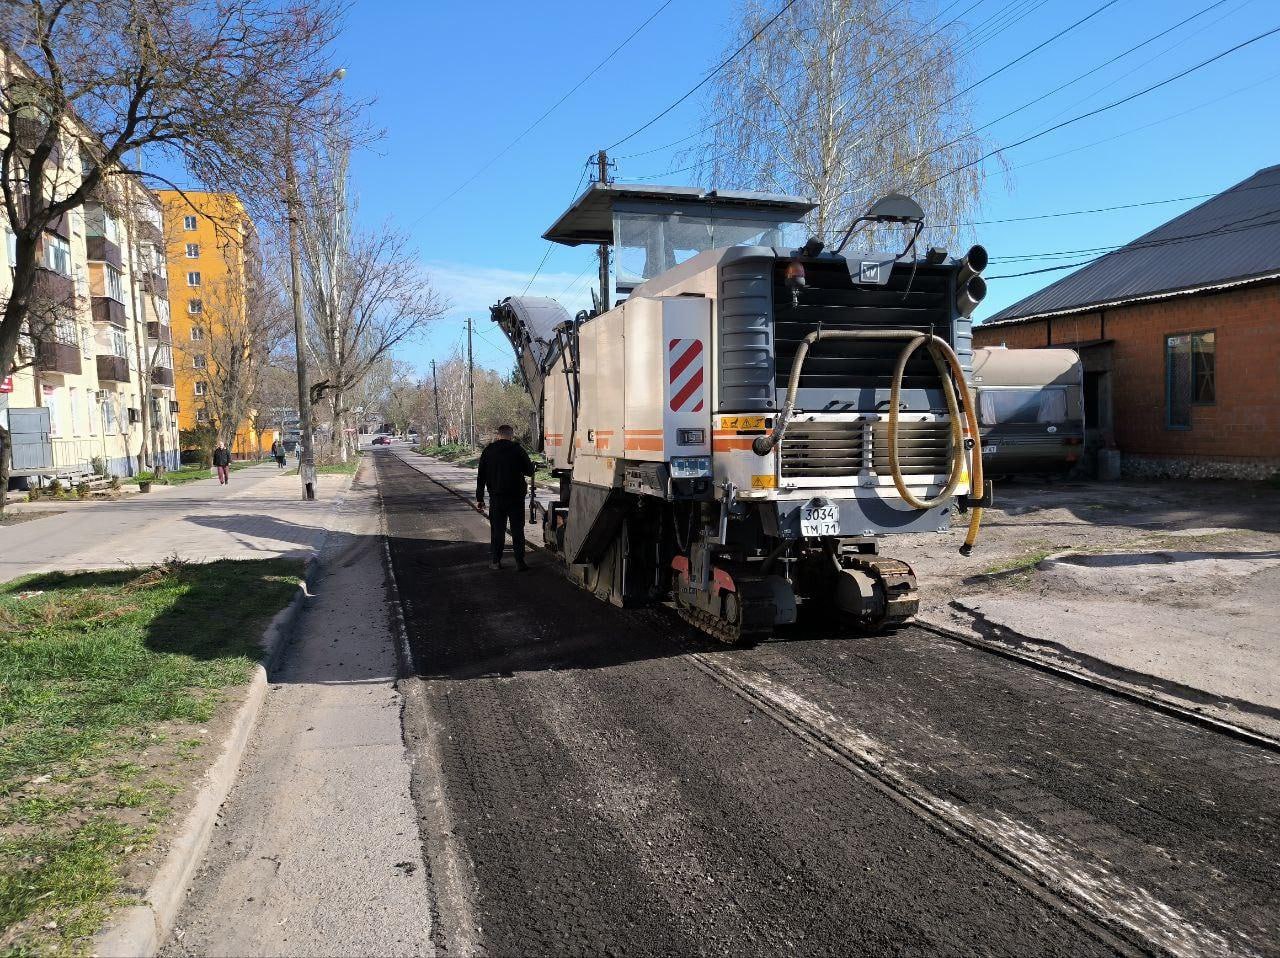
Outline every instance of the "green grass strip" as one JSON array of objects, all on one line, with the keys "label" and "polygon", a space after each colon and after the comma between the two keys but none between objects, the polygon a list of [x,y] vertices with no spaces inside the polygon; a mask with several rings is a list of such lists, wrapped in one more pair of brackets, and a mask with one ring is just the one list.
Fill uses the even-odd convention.
[{"label": "green grass strip", "polygon": [[260,638],[266,623],[295,593],[303,564],[296,559],[270,559],[189,565],[175,562],[152,568],[38,575],[0,585],[0,955],[81,952],[118,895],[125,862],[154,838],[155,826],[169,817],[173,795],[200,772],[189,764],[204,743],[197,734],[234,687],[244,684],[261,653]]}]

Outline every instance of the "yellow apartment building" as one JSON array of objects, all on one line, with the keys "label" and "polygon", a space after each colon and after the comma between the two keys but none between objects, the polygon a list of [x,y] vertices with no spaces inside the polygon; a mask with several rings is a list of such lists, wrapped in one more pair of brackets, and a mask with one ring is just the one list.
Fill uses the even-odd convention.
[{"label": "yellow apartment building", "polygon": [[[210,424],[213,418],[210,407],[211,375],[214,362],[213,344],[221,339],[214,324],[229,321],[248,325],[246,316],[233,317],[236,311],[245,311],[244,288],[248,257],[251,253],[255,229],[239,197],[223,192],[159,190],[164,213],[174,348],[178,358],[175,369],[180,429],[190,429]],[[237,428],[231,446],[233,455],[243,458],[258,457],[276,439],[273,430],[260,433],[252,427],[252,412]]]}]

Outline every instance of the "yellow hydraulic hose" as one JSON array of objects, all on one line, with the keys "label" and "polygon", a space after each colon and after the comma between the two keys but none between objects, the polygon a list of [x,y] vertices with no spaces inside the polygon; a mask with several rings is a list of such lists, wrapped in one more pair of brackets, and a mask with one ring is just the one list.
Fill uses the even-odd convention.
[{"label": "yellow hydraulic hose", "polygon": [[[888,434],[890,472],[896,489],[905,502],[922,511],[945,503],[954,492],[965,469],[965,431],[953,382],[963,385],[965,381],[963,369],[956,355],[947,342],[936,336],[921,334],[908,343],[899,356],[891,383]],[[919,499],[907,487],[900,467],[898,437],[901,389],[906,366],[910,358],[921,345],[926,345],[937,369],[951,424],[951,441],[953,453],[946,485],[939,495],[931,499]],[[968,434],[972,438],[970,490],[977,497],[983,496],[985,488],[980,436],[974,403],[970,400],[964,404],[963,414]],[[969,555],[976,541],[982,519],[982,508],[973,506],[966,536],[960,551],[962,555]]]},{"label": "yellow hydraulic hose", "polygon": [[[755,439],[753,449],[759,456],[767,455],[781,441],[794,411],[801,371],[811,345],[823,339],[838,340],[908,340],[907,344],[899,356],[891,383],[888,437],[890,471],[895,488],[904,501],[916,509],[926,510],[945,503],[954,493],[965,472],[965,429],[972,440],[970,490],[977,498],[986,494],[978,422],[973,402],[969,396],[961,409],[953,383],[964,388],[965,378],[960,361],[948,343],[939,337],[910,330],[819,330],[807,334],[800,344],[793,362],[785,400],[772,433]],[[906,485],[899,461],[898,440],[900,394],[906,366],[910,358],[921,345],[926,345],[937,369],[950,420],[952,454],[947,481],[939,495],[930,499],[919,499]],[[959,552],[969,556],[976,541],[982,519],[982,508],[972,506],[967,534]]]}]

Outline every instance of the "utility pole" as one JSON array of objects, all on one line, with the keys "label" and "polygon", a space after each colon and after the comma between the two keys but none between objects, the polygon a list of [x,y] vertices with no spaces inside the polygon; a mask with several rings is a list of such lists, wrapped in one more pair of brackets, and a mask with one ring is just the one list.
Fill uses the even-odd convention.
[{"label": "utility pole", "polygon": [[302,299],[299,239],[300,198],[296,177],[291,127],[286,119],[284,151],[288,236],[291,282],[291,295],[293,312],[300,428],[300,442],[299,470],[305,500],[315,500],[315,467],[312,424],[305,350],[305,319]]},{"label": "utility pole", "polygon": [[[299,243],[301,199],[297,181],[292,131],[292,126],[286,113],[284,135],[285,197],[288,229],[287,234],[290,263],[291,296],[293,313],[299,411],[300,441],[299,472],[305,500],[315,500],[316,470],[314,452],[314,440],[305,346],[305,320],[301,286],[302,278]],[[344,79],[346,71],[340,68],[333,71],[324,85]],[[299,101],[295,107],[300,109],[304,101]],[[307,96],[321,92],[316,90]]]},{"label": "utility pole", "polygon": [[437,441],[437,448],[443,447],[443,442],[439,404],[438,387],[438,382],[436,370],[436,361],[432,360],[431,366],[432,370],[432,377],[433,393],[435,409],[435,417]]},{"label": "utility pole", "polygon": [[476,444],[474,382],[474,371],[472,337],[473,320],[468,316],[467,323],[467,351],[468,373],[468,398],[470,414],[470,429],[469,434],[470,444],[473,448]]},{"label": "utility pole", "polygon": [[[599,266],[599,285],[600,289],[599,302],[600,311],[605,313],[609,308],[609,248],[607,244],[600,244],[598,248]],[[605,149],[597,152],[597,183],[608,184],[608,159]]]}]

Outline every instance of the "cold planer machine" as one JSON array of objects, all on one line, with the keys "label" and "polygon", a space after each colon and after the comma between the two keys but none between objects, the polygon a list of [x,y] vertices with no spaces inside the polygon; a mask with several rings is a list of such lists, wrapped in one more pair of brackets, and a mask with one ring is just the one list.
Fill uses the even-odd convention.
[{"label": "cold planer machine", "polygon": [[[511,342],[540,422],[540,442],[560,486],[553,504],[536,510],[545,541],[582,586],[621,606],[672,600],[684,618],[725,642],[756,640],[795,620],[801,606],[827,610],[864,632],[892,628],[918,610],[916,577],[908,563],[881,555],[881,545],[893,535],[947,532],[957,509],[970,513],[967,554],[990,494],[984,482],[976,421],[967,384],[972,359],[970,314],[984,296],[985,250],[976,246],[961,260],[932,249],[926,255],[828,252],[816,240],[792,247],[785,240],[813,204],[794,197],[596,183],[545,234],[552,241],[613,246],[616,306],[571,315],[553,299],[511,296],[490,311]],[[869,219],[920,226],[919,207],[904,196],[889,196],[872,209]]]}]

